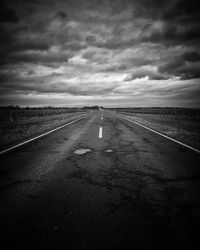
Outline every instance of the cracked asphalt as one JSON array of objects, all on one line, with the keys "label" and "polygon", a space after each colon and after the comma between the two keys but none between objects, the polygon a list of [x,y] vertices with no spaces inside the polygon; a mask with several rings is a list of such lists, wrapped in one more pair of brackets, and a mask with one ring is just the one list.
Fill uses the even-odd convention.
[{"label": "cracked asphalt", "polygon": [[[200,228],[200,155],[192,151],[121,118],[117,114],[107,111],[97,111],[87,115],[84,119],[42,138],[1,156],[0,179],[0,234],[2,245],[1,249],[8,249],[13,244],[20,249],[84,249],[107,249],[197,249],[200,244],[199,234]],[[98,138],[100,125],[103,127],[103,138]],[[103,112],[104,119],[100,120]]]}]

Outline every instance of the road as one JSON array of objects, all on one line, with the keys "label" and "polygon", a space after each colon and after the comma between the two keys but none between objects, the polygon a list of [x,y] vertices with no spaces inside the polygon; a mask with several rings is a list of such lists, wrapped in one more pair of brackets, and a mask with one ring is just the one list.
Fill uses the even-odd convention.
[{"label": "road", "polygon": [[9,152],[1,155],[0,182],[0,212],[1,244],[6,243],[2,249],[8,249],[13,243],[21,249],[87,249],[199,249],[194,246],[199,244],[200,218],[200,154],[194,152],[122,118],[116,113],[101,110],[86,115],[86,117],[72,124]]}]

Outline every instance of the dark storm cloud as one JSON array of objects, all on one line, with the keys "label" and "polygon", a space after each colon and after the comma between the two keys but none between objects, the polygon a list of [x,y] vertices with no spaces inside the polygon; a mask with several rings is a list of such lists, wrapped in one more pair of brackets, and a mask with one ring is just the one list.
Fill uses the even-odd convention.
[{"label": "dark storm cloud", "polygon": [[68,56],[63,54],[53,54],[55,53],[44,55],[39,53],[37,54],[28,54],[20,55],[15,57],[15,60],[19,62],[24,62],[41,63],[48,63],[46,64],[55,63],[63,63],[68,61]]},{"label": "dark storm cloud", "polygon": [[104,42],[98,42],[94,43],[97,47],[101,48],[105,48],[111,50],[124,49],[132,47],[136,44],[138,43],[135,39],[131,39],[126,41],[119,40],[115,37],[114,37],[110,39],[109,39]]},{"label": "dark storm cloud", "polygon": [[54,17],[54,18],[59,20],[62,21],[66,21],[67,19],[67,15],[65,11],[60,11],[56,13]]},{"label": "dark storm cloud", "polygon": [[71,41],[73,42],[70,42],[62,46],[62,49],[65,50],[69,50],[73,52],[78,52],[80,50],[87,48],[87,46],[83,44],[81,44],[75,41]]},{"label": "dark storm cloud", "polygon": [[138,16],[150,17],[151,18],[167,20],[167,21],[171,20],[180,22],[188,20],[192,21],[196,21],[197,17],[199,18],[200,6],[200,4],[198,0],[161,0],[163,1],[157,0],[137,0],[132,3],[134,4],[135,2],[135,7],[133,11],[133,15]]},{"label": "dark storm cloud", "polygon": [[200,69],[200,63],[196,64],[188,64],[185,62],[181,62],[177,61],[179,62],[173,62],[165,64],[161,66],[159,66],[158,70],[162,75],[163,73],[165,74],[173,76],[177,76],[181,78],[179,79],[185,80],[197,78],[200,78],[200,72],[199,67]]},{"label": "dark storm cloud", "polygon": [[47,53],[49,54],[38,53],[34,52],[36,53],[31,53],[25,54],[27,53],[21,54],[12,54],[8,57],[7,57],[5,62],[3,58],[1,59],[0,60],[0,64],[12,64],[21,63],[19,64],[27,63],[38,64],[42,64],[48,66],[57,65],[61,63],[67,63],[68,61],[68,55],[66,54],[60,53]]},{"label": "dark storm cloud", "polygon": [[199,20],[200,16],[199,15],[200,5],[199,1],[195,0],[188,1],[182,0],[178,0],[180,1],[174,1],[174,4],[173,4],[164,12],[163,17],[164,19],[169,20],[177,20],[181,22],[183,22],[187,21],[187,22],[191,21],[195,21]]},{"label": "dark storm cloud", "polygon": [[195,51],[190,51],[192,52],[187,52],[182,55],[181,55],[178,57],[174,57],[173,60],[169,61],[169,62],[159,66],[158,69],[159,73],[163,74],[167,74],[173,76],[178,76],[183,80],[196,78],[200,78],[200,55],[199,53]]},{"label": "dark storm cloud", "polygon": [[192,52],[187,52],[182,55],[182,59],[185,61],[192,62],[200,61],[200,54],[199,53],[195,51],[190,51]]},{"label": "dark storm cloud", "polygon": [[94,44],[96,40],[95,36],[87,36],[85,39],[86,43],[90,44]]},{"label": "dark storm cloud", "polygon": [[19,20],[15,12],[13,11],[15,10],[9,9],[1,9],[0,12],[0,23],[3,22],[1,23],[5,22],[5,23],[7,22],[10,23],[8,22],[13,23],[17,23]]},{"label": "dark storm cloud", "polygon": [[11,45],[6,45],[6,44],[2,47],[3,49],[2,53],[8,56],[16,52],[20,52],[33,51],[45,51],[49,49],[49,44],[43,42],[29,41],[25,41],[27,42],[18,43],[14,43]]},{"label": "dark storm cloud", "polygon": [[[133,17],[137,16],[138,17],[149,18],[149,22],[147,22],[146,29],[143,36],[141,36],[141,41],[146,42],[158,43],[162,43],[170,46],[175,44],[196,43],[197,45],[200,41],[200,28],[199,24],[200,20],[200,5],[199,1],[195,0],[188,1],[182,0],[166,0],[162,1],[156,0],[142,0],[140,1],[136,1],[136,7],[133,11]],[[158,21],[162,22],[162,27],[155,28],[151,26],[151,21]]]},{"label": "dark storm cloud", "polygon": [[171,46],[173,45],[189,43],[192,44],[192,43],[196,44],[199,43],[200,39],[200,28],[195,24],[194,26],[190,27],[179,27],[175,25],[177,24],[168,23],[164,23],[162,29],[153,29],[152,31],[150,26],[149,30],[150,28],[150,34],[142,36],[140,41],[145,42],[160,43]]}]

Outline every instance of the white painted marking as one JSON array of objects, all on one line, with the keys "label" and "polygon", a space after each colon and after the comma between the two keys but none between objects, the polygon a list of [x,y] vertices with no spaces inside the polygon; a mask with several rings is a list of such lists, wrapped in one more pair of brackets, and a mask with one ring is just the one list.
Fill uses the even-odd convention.
[{"label": "white painted marking", "polygon": [[158,131],[152,129],[137,122],[131,120],[122,116],[118,116],[124,119],[140,126],[150,131],[159,135],[172,141],[187,148],[200,154],[200,150],[197,149],[186,144],[174,139],[163,134],[158,132]]},{"label": "white painted marking", "polygon": [[28,140],[13,146],[9,148],[2,151],[0,151],[0,155],[12,150],[26,144],[30,142],[38,139],[44,136],[52,133],[62,128],[72,124],[84,118],[87,115],[84,115],[84,116],[68,123],[58,127],[52,130],[40,135]]},{"label": "white painted marking", "polygon": [[103,130],[101,126],[99,129],[99,138],[102,138],[103,136],[103,131],[101,130]]},{"label": "white painted marking", "polygon": [[101,117],[101,120],[103,120],[103,117]]}]

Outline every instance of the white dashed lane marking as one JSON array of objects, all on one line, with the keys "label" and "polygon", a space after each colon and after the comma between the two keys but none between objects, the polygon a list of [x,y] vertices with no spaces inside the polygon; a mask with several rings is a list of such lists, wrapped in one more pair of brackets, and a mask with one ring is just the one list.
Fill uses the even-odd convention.
[{"label": "white dashed lane marking", "polygon": [[103,136],[103,128],[101,126],[99,129],[99,138],[102,138]]}]

